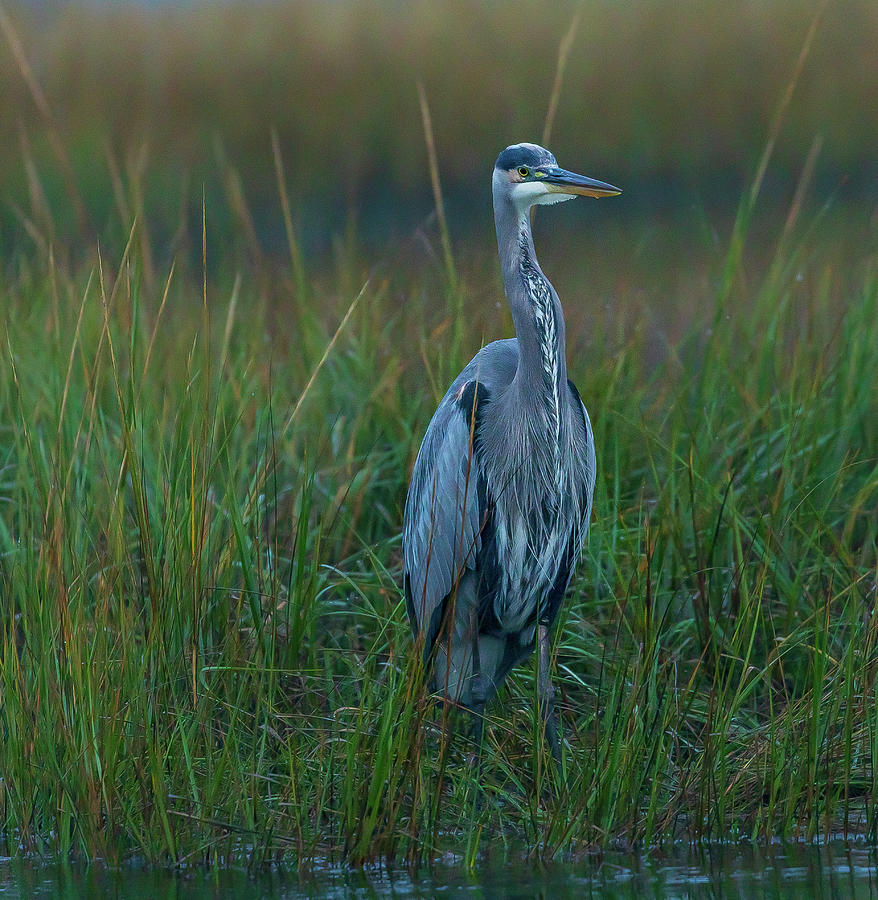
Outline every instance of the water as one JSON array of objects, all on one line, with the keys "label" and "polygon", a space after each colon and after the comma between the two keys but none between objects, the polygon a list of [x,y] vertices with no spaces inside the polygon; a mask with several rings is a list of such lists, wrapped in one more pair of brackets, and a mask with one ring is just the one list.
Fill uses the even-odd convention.
[{"label": "water", "polygon": [[834,842],[823,845],[772,845],[766,848],[725,845],[693,850],[687,847],[641,857],[612,853],[575,862],[556,862],[542,868],[521,860],[486,864],[469,873],[457,866],[441,865],[413,874],[403,870],[354,870],[330,867],[301,878],[292,873],[194,870],[186,872],[128,867],[112,871],[100,866],[81,867],[0,859],[0,898],[96,898],[203,900],[210,898],[261,898],[268,900],[299,900],[303,898],[427,898],[620,898],[772,898],[778,900],[806,897],[810,900],[878,897],[878,856],[874,847],[855,843]]}]

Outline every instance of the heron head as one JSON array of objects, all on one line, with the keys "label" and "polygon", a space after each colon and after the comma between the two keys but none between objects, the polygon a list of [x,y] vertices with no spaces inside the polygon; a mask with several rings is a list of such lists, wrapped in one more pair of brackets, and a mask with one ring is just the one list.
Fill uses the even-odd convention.
[{"label": "heron head", "polygon": [[621,191],[612,185],[570,172],[559,167],[553,154],[541,146],[530,143],[520,143],[507,147],[499,156],[494,168],[493,187],[495,198],[499,193],[509,197],[520,213],[537,204],[552,204],[572,199],[578,196],[601,197],[619,195]]}]

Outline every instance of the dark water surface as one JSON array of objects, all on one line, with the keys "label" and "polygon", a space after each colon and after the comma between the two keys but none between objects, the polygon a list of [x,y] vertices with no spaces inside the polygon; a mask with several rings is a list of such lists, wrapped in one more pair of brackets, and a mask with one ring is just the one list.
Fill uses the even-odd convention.
[{"label": "dark water surface", "polygon": [[111,871],[101,866],[81,867],[0,859],[0,898],[134,898],[140,900],[163,898],[296,898],[381,898],[388,897],[547,898],[784,898],[878,898],[878,859],[875,848],[861,843],[832,842],[824,845],[775,845],[758,849],[747,846],[712,846],[695,850],[686,847],[639,857],[613,853],[576,862],[555,862],[542,868],[523,861],[485,864],[468,873],[459,866],[441,865],[412,874],[404,870],[328,868],[300,878],[294,874],[275,871],[252,874],[236,870],[183,872],[129,867]]}]

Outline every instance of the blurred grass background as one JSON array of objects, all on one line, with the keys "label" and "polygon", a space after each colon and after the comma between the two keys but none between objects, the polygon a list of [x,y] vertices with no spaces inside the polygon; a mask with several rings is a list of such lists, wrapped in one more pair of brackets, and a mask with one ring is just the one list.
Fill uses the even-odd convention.
[{"label": "blurred grass background", "polygon": [[[269,132],[275,127],[284,156],[295,217],[306,252],[323,254],[351,220],[372,250],[412,231],[432,209],[416,86],[422,80],[430,102],[450,214],[461,237],[487,234],[491,222],[487,188],[491,162],[503,146],[516,140],[539,139],[552,87],[558,46],[575,14],[580,20],[568,64],[552,142],[560,160],[625,187],[626,230],[657,216],[687,223],[683,210],[720,216],[735,206],[755,167],[766,133],[818,4],[811,0],[674,4],[653,0],[632,4],[458,0],[447,3],[287,2],[166,5],[5,3],[68,155],[86,215],[79,220],[64,193],[45,122],[8,46],[0,56],[0,184],[4,247],[17,246],[21,229],[9,204],[27,211],[34,188],[22,166],[22,147],[33,159],[55,225],[65,242],[86,225],[106,241],[109,229],[127,236],[116,212],[111,172],[138,184],[158,253],[170,254],[186,235],[197,237],[202,184],[208,192],[214,225],[222,229],[227,165],[235,169],[261,246],[278,252],[285,248]],[[878,93],[878,8],[869,0],[841,0],[828,4],[773,157],[765,198],[787,203],[815,136],[823,139],[814,177],[821,196],[872,208],[878,198],[878,118],[869,112]]]}]

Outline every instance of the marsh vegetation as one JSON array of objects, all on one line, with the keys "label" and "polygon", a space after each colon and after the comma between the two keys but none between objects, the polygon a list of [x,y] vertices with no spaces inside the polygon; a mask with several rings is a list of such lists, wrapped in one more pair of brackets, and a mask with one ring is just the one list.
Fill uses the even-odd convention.
[{"label": "marsh vegetation", "polygon": [[[400,525],[407,480],[426,422],[448,382],[484,341],[512,333],[496,269],[485,187],[484,229],[459,232],[450,216],[450,255],[429,212],[429,184],[420,174],[424,220],[382,240],[350,214],[327,252],[310,251],[296,185],[324,170],[260,116],[264,144],[252,152],[271,178],[254,194],[225,137],[212,144],[216,170],[206,179],[106,145],[85,174],[59,112],[24,126],[16,164],[22,195],[4,218],[0,410],[0,830],[7,850],[176,863],[409,859],[526,845],[538,854],[677,839],[798,837],[878,830],[876,546],[878,534],[878,259],[870,196],[824,203],[837,141],[783,144],[798,167],[763,206],[765,172],[788,171],[772,151],[797,111],[783,104],[798,47],[777,63],[784,74],[759,137],[737,205],[723,211],[697,203],[673,221],[641,215],[628,226],[623,201],[556,213],[566,240],[540,257],[566,306],[569,369],[592,415],[599,466],[590,538],[556,629],[553,649],[565,743],[562,779],[540,739],[532,667],[519,668],[490,709],[486,739],[486,801],[475,815],[467,735],[432,705],[419,683],[400,588]],[[628,187],[608,162],[619,149],[615,139],[590,159],[559,149],[559,161]],[[433,108],[440,171],[454,184],[441,150],[456,144],[440,108]],[[545,104],[505,116],[510,129],[542,129]],[[491,148],[473,170],[486,187],[497,144],[494,130],[472,145]],[[393,174],[428,165],[418,119],[419,148]],[[563,25],[536,59],[551,74]],[[8,78],[30,93],[19,62]]]}]

